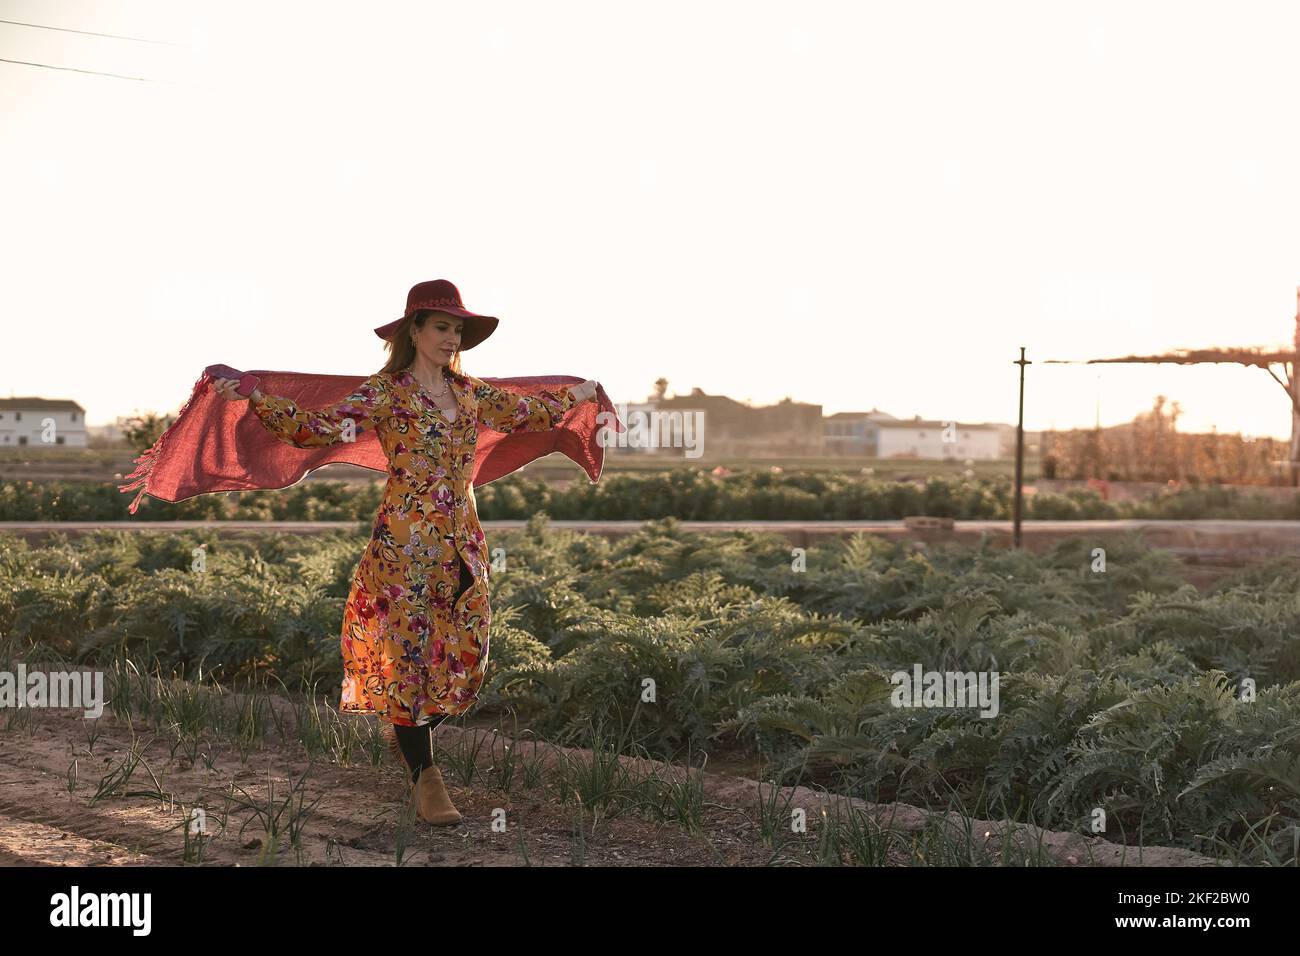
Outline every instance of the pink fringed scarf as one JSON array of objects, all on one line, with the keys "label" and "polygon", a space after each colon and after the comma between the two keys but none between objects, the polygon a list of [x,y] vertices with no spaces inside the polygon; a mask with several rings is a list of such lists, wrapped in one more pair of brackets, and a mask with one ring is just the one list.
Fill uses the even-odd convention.
[{"label": "pink fringed scarf", "polygon": [[[144,494],[174,503],[203,493],[285,488],[326,464],[343,462],[386,473],[389,464],[375,430],[357,432],[356,440],[318,448],[298,448],[279,439],[264,426],[247,402],[226,400],[209,388],[211,375],[205,370],[174,423],[136,461],[137,467],[118,488],[124,493],[140,488],[128,509],[134,515]],[[584,402],[570,409],[554,430],[500,433],[479,424],[472,484],[479,487],[552,452],[560,452],[580,466],[595,484],[603,471],[604,449],[596,438],[601,427],[613,422],[612,430],[624,430],[603,387],[597,386],[596,402]],[[349,395],[369,377],[257,371],[262,392],[293,398],[300,408],[314,409],[336,404]],[[482,378],[489,385],[532,396],[550,386],[579,384],[583,379],[571,376]],[[602,410],[612,416],[596,420]]]}]

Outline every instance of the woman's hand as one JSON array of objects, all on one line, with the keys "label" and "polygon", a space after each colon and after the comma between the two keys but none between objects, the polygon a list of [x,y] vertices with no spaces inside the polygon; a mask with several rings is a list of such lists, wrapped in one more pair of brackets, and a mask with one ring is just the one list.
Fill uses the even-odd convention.
[{"label": "woman's hand", "polygon": [[596,394],[596,388],[598,383],[594,380],[587,380],[574,386],[570,389],[570,393],[574,396],[576,403],[581,403],[595,398]]},{"label": "woman's hand", "polygon": [[231,401],[252,400],[256,401],[260,400],[262,396],[259,388],[255,388],[249,396],[245,396],[238,394],[239,379],[223,378],[218,377],[213,379],[211,383],[211,389],[224,398]]}]

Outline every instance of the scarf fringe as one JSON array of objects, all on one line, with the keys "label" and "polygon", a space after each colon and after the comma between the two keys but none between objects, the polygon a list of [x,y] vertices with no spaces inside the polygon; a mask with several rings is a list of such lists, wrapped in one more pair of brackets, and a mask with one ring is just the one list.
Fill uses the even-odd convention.
[{"label": "scarf fringe", "polygon": [[126,483],[118,486],[120,492],[125,493],[136,488],[140,489],[128,508],[129,514],[135,515],[142,497],[149,492],[149,484],[154,466],[160,459],[166,440],[179,425],[192,405],[205,389],[212,378],[205,369],[194,387],[190,396],[182,407],[175,420],[143,454],[133,461],[137,466],[133,472],[126,477]]}]

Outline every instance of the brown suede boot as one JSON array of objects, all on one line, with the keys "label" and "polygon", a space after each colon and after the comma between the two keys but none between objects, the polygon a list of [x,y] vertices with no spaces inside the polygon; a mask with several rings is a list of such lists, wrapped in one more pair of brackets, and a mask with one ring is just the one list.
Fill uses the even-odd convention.
[{"label": "brown suede boot", "polygon": [[459,824],[462,818],[452,803],[447,792],[437,765],[425,768],[420,772],[416,787],[417,815],[421,821],[438,826],[447,826]]}]

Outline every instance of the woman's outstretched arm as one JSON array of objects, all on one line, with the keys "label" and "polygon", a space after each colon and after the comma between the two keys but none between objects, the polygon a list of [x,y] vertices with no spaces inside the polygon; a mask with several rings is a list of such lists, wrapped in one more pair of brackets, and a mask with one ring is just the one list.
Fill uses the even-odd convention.
[{"label": "woman's outstretched arm", "polygon": [[491,429],[506,433],[517,431],[545,431],[555,427],[567,411],[584,400],[574,393],[584,385],[557,385],[542,391],[539,396],[523,395],[494,387],[473,376],[466,376],[476,399],[478,420]]},{"label": "woman's outstretched arm", "polygon": [[[354,440],[357,434],[375,427],[391,404],[391,393],[388,383],[381,373],[375,373],[340,403],[318,409],[303,409],[294,399],[264,393],[260,388],[254,389],[248,399],[253,410],[264,426],[284,442],[302,448],[321,447]],[[229,398],[238,397],[232,388],[224,388],[222,383],[230,380],[217,379],[213,384],[219,392]]]}]

